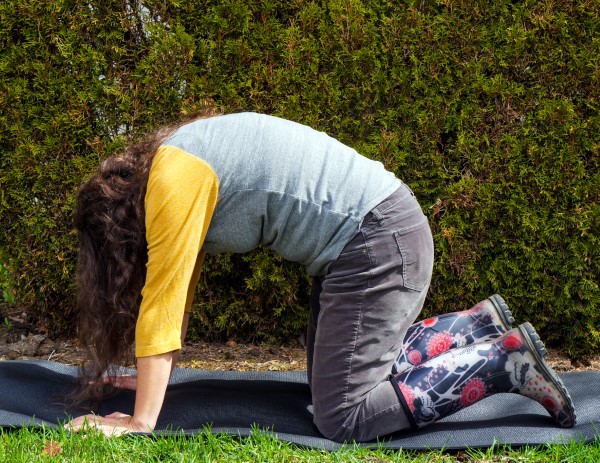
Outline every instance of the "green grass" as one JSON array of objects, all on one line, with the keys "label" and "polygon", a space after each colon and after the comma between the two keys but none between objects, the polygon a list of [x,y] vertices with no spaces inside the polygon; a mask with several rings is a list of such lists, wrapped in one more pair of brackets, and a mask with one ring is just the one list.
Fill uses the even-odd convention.
[{"label": "green grass", "polygon": [[164,437],[125,436],[108,439],[96,432],[89,432],[85,435],[47,428],[25,428],[13,431],[0,431],[0,463],[33,462],[133,462],[260,462],[369,462],[373,463],[396,462],[500,462],[504,463],[529,462],[600,462],[600,439],[591,444],[569,443],[562,445],[514,448],[498,446],[484,450],[469,450],[456,452],[444,451],[393,451],[382,449],[364,449],[350,445],[335,452],[303,448],[282,442],[263,432],[256,431],[250,438],[240,438],[227,435],[214,435],[206,431],[192,438],[180,435]]}]

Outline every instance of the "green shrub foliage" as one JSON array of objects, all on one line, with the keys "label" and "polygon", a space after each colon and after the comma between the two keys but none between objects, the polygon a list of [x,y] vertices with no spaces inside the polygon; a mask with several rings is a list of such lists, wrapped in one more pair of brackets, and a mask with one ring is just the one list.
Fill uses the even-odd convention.
[{"label": "green shrub foliage", "polygon": [[[133,137],[159,125],[208,108],[229,112],[252,110],[285,117],[323,130],[384,164],[412,187],[431,220],[437,252],[433,282],[424,315],[466,308],[495,291],[505,296],[519,321],[531,320],[551,345],[561,346],[574,357],[600,351],[600,200],[600,3],[594,1],[428,0],[410,1],[308,0],[88,0],[6,0],[0,3],[0,214],[1,287],[11,288],[16,299],[60,333],[71,330],[76,238],[71,226],[76,186],[94,170],[99,161]],[[276,341],[288,339],[302,331],[307,315],[309,280],[298,266],[285,263],[264,249],[249,255],[209,258],[200,289],[193,327],[195,334],[211,339],[233,338]]]}]

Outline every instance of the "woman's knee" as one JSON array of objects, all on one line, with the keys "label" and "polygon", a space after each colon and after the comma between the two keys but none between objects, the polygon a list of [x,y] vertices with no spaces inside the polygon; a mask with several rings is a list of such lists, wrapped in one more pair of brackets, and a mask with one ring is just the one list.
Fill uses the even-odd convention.
[{"label": "woman's knee", "polygon": [[348,425],[348,418],[344,412],[342,411],[336,413],[328,412],[322,413],[315,409],[313,421],[315,425],[321,434],[328,439],[337,442],[345,442],[353,440],[353,425],[349,430]]},{"label": "woman's knee", "polygon": [[314,409],[314,423],[322,434],[328,439],[339,442],[349,442],[353,441],[360,442],[370,441],[394,432],[411,428],[411,423],[390,380],[383,380],[365,395],[355,401],[348,403],[330,403],[316,402]]}]

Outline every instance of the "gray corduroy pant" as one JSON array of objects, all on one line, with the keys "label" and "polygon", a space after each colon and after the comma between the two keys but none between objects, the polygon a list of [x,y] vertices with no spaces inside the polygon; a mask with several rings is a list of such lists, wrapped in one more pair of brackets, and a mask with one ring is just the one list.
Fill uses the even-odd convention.
[{"label": "gray corduroy pant", "polygon": [[373,209],[364,219],[357,234],[348,242],[338,259],[332,263],[326,276],[315,278],[311,296],[311,313],[307,335],[308,377],[312,393],[315,424],[324,436],[335,441],[364,441],[410,427],[407,417],[389,377],[406,332],[421,311],[431,278],[433,263],[433,240],[427,220],[411,190],[404,183],[398,190]]}]

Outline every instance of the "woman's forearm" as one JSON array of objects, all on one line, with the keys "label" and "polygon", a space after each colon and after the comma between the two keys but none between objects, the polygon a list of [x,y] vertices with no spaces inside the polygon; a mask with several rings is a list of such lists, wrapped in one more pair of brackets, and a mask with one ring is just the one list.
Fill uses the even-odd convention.
[{"label": "woman's forearm", "polygon": [[173,363],[173,352],[147,357],[141,357],[137,359],[137,367],[138,373],[135,406],[133,418],[133,423],[140,431],[147,432],[153,430],[156,424],[163,402]]}]

